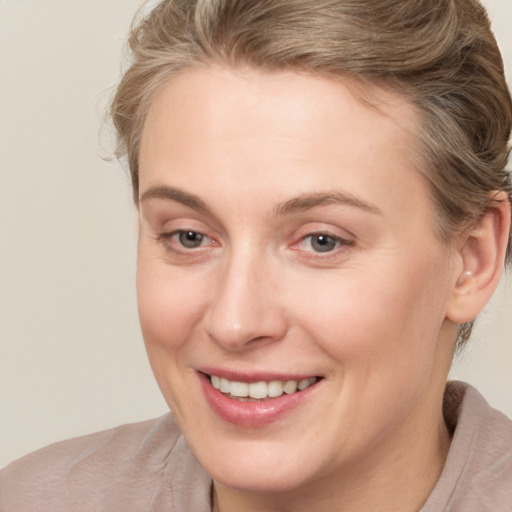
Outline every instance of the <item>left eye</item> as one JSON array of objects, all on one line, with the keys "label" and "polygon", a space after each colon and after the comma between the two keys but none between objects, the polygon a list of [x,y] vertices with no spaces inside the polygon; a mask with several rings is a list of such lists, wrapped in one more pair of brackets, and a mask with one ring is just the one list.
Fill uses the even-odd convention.
[{"label": "left eye", "polygon": [[324,253],[332,251],[337,248],[341,245],[343,241],[339,238],[331,236],[327,234],[320,234],[312,234],[307,236],[302,240],[302,244],[305,250],[311,250],[320,253]]},{"label": "left eye", "polygon": [[186,248],[196,248],[201,246],[208,239],[204,234],[194,231],[178,231],[175,235],[181,245]]}]

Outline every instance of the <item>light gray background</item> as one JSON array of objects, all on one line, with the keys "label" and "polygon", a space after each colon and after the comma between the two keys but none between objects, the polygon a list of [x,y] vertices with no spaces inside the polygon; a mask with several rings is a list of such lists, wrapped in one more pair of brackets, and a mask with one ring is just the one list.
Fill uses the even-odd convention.
[{"label": "light gray background", "polygon": [[[144,351],[138,325],[134,284],[136,221],[130,198],[129,180],[116,162],[106,162],[99,157],[109,153],[108,134],[100,135],[105,105],[119,76],[122,46],[138,0],[0,0],[0,415],[0,466],[27,452],[54,441],[162,414],[167,408],[155,384]],[[491,403],[512,416],[512,291],[503,284],[481,321],[472,343],[452,374],[476,385]],[[508,77],[512,77],[512,2],[508,0],[487,0],[494,28],[507,62]]]}]

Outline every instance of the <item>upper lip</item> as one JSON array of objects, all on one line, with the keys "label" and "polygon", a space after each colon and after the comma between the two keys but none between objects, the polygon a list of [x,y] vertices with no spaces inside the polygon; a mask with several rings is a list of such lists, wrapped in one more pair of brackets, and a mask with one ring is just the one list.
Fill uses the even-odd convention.
[{"label": "upper lip", "polygon": [[320,376],[316,374],[302,373],[288,373],[280,372],[258,371],[241,371],[226,369],[207,367],[200,367],[198,371],[209,376],[214,375],[232,381],[249,383],[260,382],[281,381],[285,382],[291,380],[301,380]]}]

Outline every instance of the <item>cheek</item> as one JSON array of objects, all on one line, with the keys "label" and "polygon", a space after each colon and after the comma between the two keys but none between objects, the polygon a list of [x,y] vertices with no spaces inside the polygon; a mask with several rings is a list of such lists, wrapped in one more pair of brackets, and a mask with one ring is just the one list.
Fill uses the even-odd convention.
[{"label": "cheek", "polygon": [[201,302],[200,297],[200,289],[189,279],[180,279],[179,276],[171,275],[170,269],[164,264],[159,264],[139,258],[137,270],[137,296],[140,321],[142,330],[146,344],[150,346],[155,345],[165,346],[169,349],[177,349],[186,339],[194,325],[196,319],[200,317]]},{"label": "cheek", "polygon": [[137,272],[137,292],[140,323],[146,349],[154,375],[162,393],[179,424],[185,427],[184,419],[190,414],[189,408],[198,407],[195,396],[190,396],[190,379],[195,378],[195,374],[186,364],[186,354],[193,349],[194,339],[199,339],[194,333],[202,316],[201,311],[200,290],[187,279],[182,279],[178,276],[170,275],[170,269],[166,264],[156,263],[154,259],[148,260],[139,257]]},{"label": "cheek", "polygon": [[189,394],[189,380],[196,376],[186,364],[190,352],[196,350],[202,338],[196,333],[201,322],[204,297],[204,291],[194,279],[181,277],[166,264],[159,263],[152,259],[139,258],[137,273],[137,292],[140,323],[148,358],[157,382],[165,399],[179,422],[186,416],[185,410],[190,404],[190,399],[184,400]]},{"label": "cheek", "polygon": [[404,269],[399,280],[395,271],[393,280],[386,273],[359,275],[356,280],[344,279],[330,288],[322,287],[324,300],[318,301],[312,299],[319,291],[314,287],[303,295],[308,299],[301,306],[301,316],[310,320],[304,325],[309,335],[332,361],[330,377],[342,391],[333,401],[331,405],[334,416],[341,418],[354,426],[354,439],[359,439],[363,445],[365,439],[375,438],[378,430],[389,431],[400,428],[400,422],[404,421],[428,392],[434,374],[439,371],[437,358],[439,333],[444,320],[440,282],[431,271],[431,279],[426,275],[417,278],[415,272]]},{"label": "cheek", "polygon": [[324,283],[320,286],[313,282],[302,295],[303,299],[296,317],[307,319],[307,328],[310,334],[332,358],[347,368],[361,366],[375,371],[375,375],[390,368],[407,372],[417,363],[421,364],[433,359],[440,330],[444,320],[442,280],[437,274],[434,267],[429,273],[416,271],[412,266],[408,270],[404,265],[400,271],[366,272],[354,272],[352,276]]}]

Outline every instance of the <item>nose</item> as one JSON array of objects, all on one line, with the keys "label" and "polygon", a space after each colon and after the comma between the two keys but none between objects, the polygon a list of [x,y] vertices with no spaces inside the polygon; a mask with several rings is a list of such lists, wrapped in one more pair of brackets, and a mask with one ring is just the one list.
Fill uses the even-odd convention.
[{"label": "nose", "polygon": [[216,277],[214,289],[208,308],[203,318],[207,333],[213,341],[227,350],[234,351],[240,351],[264,345],[282,339],[287,329],[286,315],[279,298],[279,285],[276,274],[279,269],[272,269],[260,258],[241,255],[239,257],[233,256],[224,266]]}]

